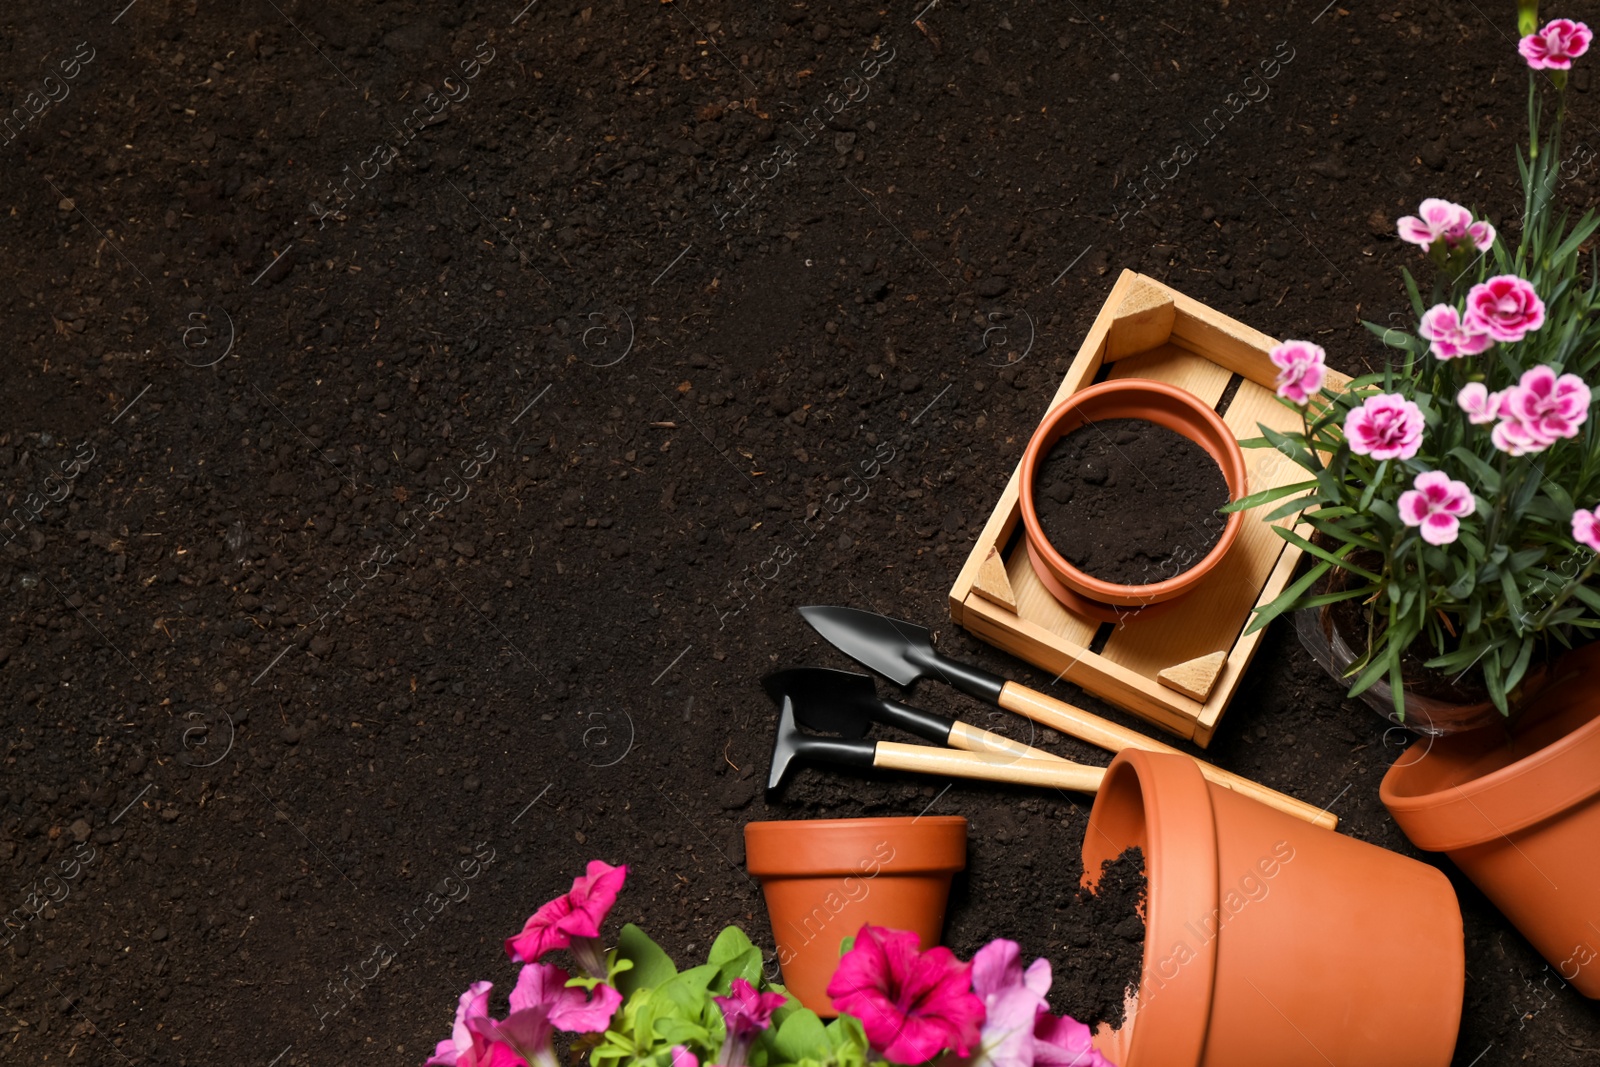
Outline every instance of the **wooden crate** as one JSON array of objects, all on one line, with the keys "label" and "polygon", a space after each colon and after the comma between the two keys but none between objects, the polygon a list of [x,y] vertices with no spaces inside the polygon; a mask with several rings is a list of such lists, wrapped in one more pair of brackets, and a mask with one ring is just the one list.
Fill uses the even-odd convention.
[{"label": "wooden crate", "polygon": [[[1248,511],[1232,551],[1194,591],[1153,617],[1118,623],[1097,653],[1090,649],[1102,624],[1067,611],[1045,588],[1031,569],[1021,531],[1018,465],[949,594],[951,617],[973,634],[1171,732],[1207,746],[1263,635],[1240,636],[1254,607],[1274,599],[1288,583],[1302,552],[1275,535],[1260,518],[1271,506]],[[1239,439],[1259,436],[1258,422],[1285,431],[1299,426],[1299,417],[1278,402],[1273,392],[1276,370],[1267,356],[1276,341],[1150,278],[1125,270],[1109,295],[1061,385],[1040,416],[1099,378],[1103,366],[1110,364],[1106,377],[1144,377],[1174,384],[1216,405],[1236,375],[1243,379],[1220,416]],[[1250,492],[1305,479],[1308,474],[1273,449],[1247,449],[1244,453]],[[1348,379],[1329,371],[1329,385],[1337,389]]]}]

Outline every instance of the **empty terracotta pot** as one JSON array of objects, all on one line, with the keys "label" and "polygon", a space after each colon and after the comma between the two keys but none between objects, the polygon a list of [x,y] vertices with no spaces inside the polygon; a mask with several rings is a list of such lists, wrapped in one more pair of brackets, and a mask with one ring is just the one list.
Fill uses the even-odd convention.
[{"label": "empty terracotta pot", "polygon": [[1027,445],[1021,464],[1019,494],[1027,548],[1034,570],[1052,593],[1074,612],[1113,623],[1125,618],[1130,610],[1146,612],[1191,590],[1227,555],[1245,520],[1242,512],[1229,513],[1217,544],[1193,566],[1170,578],[1144,585],[1121,585],[1093,577],[1070,563],[1049,541],[1038,518],[1034,494],[1035,476],[1057,441],[1085,425],[1110,419],[1141,419],[1163,426],[1195,442],[1216,460],[1227,482],[1230,500],[1240,500],[1247,493],[1246,466],[1237,440],[1216,412],[1187,391],[1162,382],[1137,378],[1118,378],[1098,383],[1071,396],[1047,415]]},{"label": "empty terracotta pot", "polygon": [[923,949],[939,944],[952,875],[965,866],[967,821],[957,816],[751,822],[745,829],[748,871],[762,882],[785,986],[806,1007],[826,1018],[838,1015],[825,992],[839,961],[841,940],[856,934],[864,923],[917,932]]},{"label": "empty terracotta pot", "polygon": [[1092,808],[1083,850],[1086,886],[1096,883],[1102,864],[1136,845],[1144,851],[1147,878],[1146,937],[1140,987],[1121,1029],[1097,1032],[1095,1046],[1120,1067],[1447,1067],[1456,1042],[1464,985],[1464,941],[1458,902],[1447,878],[1432,867],[1372,845],[1317,827],[1206,781],[1192,759],[1127,749],[1114,759]]},{"label": "empty terracotta pot", "polygon": [[1381,785],[1381,800],[1417,847],[1447,853],[1563,977],[1586,997],[1600,998],[1600,763],[1600,647],[1590,643],[1553,663],[1550,683],[1530,701],[1513,733],[1492,729],[1418,741],[1391,766]]}]

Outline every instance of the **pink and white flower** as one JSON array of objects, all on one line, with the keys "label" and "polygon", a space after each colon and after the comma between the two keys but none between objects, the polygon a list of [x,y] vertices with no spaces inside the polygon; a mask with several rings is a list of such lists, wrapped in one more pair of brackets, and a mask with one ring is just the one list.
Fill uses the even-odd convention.
[{"label": "pink and white flower", "polygon": [[1397,220],[1397,231],[1400,239],[1427,249],[1442,238],[1452,245],[1466,239],[1468,228],[1472,223],[1472,215],[1468,209],[1458,204],[1438,198],[1427,198],[1420,203],[1418,216],[1404,216]]},{"label": "pink and white flower", "polygon": [[1492,224],[1485,220],[1478,220],[1471,223],[1467,228],[1466,235],[1479,252],[1487,251],[1493,244],[1496,237],[1496,231]]},{"label": "pink and white flower", "polygon": [[1399,394],[1380,394],[1369,397],[1359,406],[1351,410],[1344,423],[1344,434],[1353,452],[1380,460],[1413,458],[1420,449],[1425,420],[1418,405]]},{"label": "pink and white flower", "polygon": [[1600,516],[1596,513],[1600,506],[1595,509],[1578,509],[1574,511],[1571,522],[1571,529],[1574,539],[1596,553],[1600,553]]},{"label": "pink and white flower", "polygon": [[1558,440],[1574,438],[1587,418],[1592,396],[1591,391],[1579,376],[1570,373],[1557,376],[1553,366],[1543,365],[1531,368],[1523,373],[1517,385],[1508,387],[1503,393],[1499,409],[1500,420],[1493,432],[1493,441],[1497,448],[1515,457],[1543,451]]},{"label": "pink and white flower", "polygon": [[1277,395],[1304,407],[1313,395],[1322,388],[1326,373],[1324,350],[1319,346],[1306,341],[1289,340],[1278,345],[1269,352],[1270,361],[1280,369],[1276,379]]},{"label": "pink and white flower", "polygon": [[1472,287],[1467,298],[1467,310],[1464,323],[1468,329],[1489,334],[1496,342],[1519,342],[1526,333],[1541,328],[1545,319],[1545,306],[1529,282],[1514,275],[1498,275]]},{"label": "pink and white flower", "polygon": [[1463,482],[1449,478],[1444,472],[1435,470],[1421,473],[1414,479],[1414,488],[1402,494],[1398,501],[1401,520],[1409,527],[1419,528],[1422,539],[1435,546],[1450,544],[1459,536],[1459,519],[1475,512],[1475,500],[1468,486]]},{"label": "pink and white flower", "polygon": [[1428,310],[1422,317],[1418,331],[1421,337],[1429,341],[1432,353],[1441,360],[1449,360],[1459,356],[1480,354],[1493,344],[1493,339],[1487,331],[1479,330],[1464,322],[1456,308],[1446,304],[1439,304]]},{"label": "pink and white flower", "polygon": [[1499,392],[1489,392],[1482,382],[1469,382],[1460,390],[1456,399],[1457,405],[1467,414],[1471,423],[1480,425],[1494,422],[1499,418],[1503,394]]},{"label": "pink and white flower", "polygon": [[1593,35],[1586,24],[1567,19],[1556,19],[1549,22],[1537,32],[1523,37],[1519,43],[1518,50],[1531,69],[1569,70],[1573,60],[1581,56],[1588,50]]}]

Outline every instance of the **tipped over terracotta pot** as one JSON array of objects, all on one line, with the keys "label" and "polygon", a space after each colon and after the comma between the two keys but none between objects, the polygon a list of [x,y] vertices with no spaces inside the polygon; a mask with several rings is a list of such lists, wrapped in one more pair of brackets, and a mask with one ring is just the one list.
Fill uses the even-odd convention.
[{"label": "tipped over terracotta pot", "polygon": [[1095,884],[1104,863],[1137,845],[1147,861],[1146,938],[1139,990],[1129,998],[1127,1019],[1117,1031],[1102,1026],[1094,1044],[1119,1067],[1447,1067],[1459,1028],[1465,975],[1462,919],[1453,888],[1439,870],[1387,850],[1317,827],[1207,781],[1187,756],[1129,750],[1115,757],[1094,802],[1083,848],[1085,885]]},{"label": "tipped over terracotta pot", "polygon": [[1034,486],[1040,468],[1058,441],[1083,426],[1111,419],[1138,419],[1159,425],[1195,442],[1217,462],[1227,483],[1230,502],[1247,494],[1246,466],[1238,441],[1217,413],[1189,392],[1163,382],[1138,378],[1117,378],[1095,384],[1069,397],[1047,415],[1028,443],[1021,463],[1019,493],[1027,549],[1032,566],[1048,590],[1071,611],[1102,621],[1117,622],[1138,611],[1149,612],[1193,589],[1223,560],[1235,541],[1244,522],[1243,512],[1229,513],[1217,543],[1195,564],[1172,577],[1144,585],[1123,585],[1096,578],[1070,563],[1048,539],[1038,516]]},{"label": "tipped over terracotta pot", "polygon": [[1418,741],[1394,762],[1381,785],[1380,798],[1411,841],[1424,850],[1446,852],[1562,976],[1584,996],[1600,999],[1600,755],[1600,644],[1589,644],[1554,662],[1548,686],[1531,699],[1512,734],[1496,728]]},{"label": "tipped over terracotta pot", "polygon": [[747,870],[762,882],[785,987],[806,1007],[827,1019],[838,1015],[825,991],[839,962],[841,940],[855,935],[864,923],[916,932],[924,950],[939,944],[952,876],[965,866],[967,821],[959,816],[906,817],[750,822],[745,828]]}]

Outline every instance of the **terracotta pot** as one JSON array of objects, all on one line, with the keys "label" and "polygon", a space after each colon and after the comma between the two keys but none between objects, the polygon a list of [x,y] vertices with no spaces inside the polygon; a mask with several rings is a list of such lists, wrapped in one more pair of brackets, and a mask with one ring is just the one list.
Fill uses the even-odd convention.
[{"label": "terracotta pot", "polygon": [[1451,1060],[1461,1014],[1465,972],[1462,919],[1450,881],[1434,868],[1375,846],[1316,827],[1208,782],[1185,756],[1126,750],[1114,759],[1093,806],[1083,848],[1086,886],[1094,884],[1104,863],[1136,845],[1144,851],[1147,879],[1146,938],[1140,988],[1119,1031],[1102,1026],[1095,1047],[1121,1067],[1325,1067],[1330,1063],[1383,1067],[1445,1067]]},{"label": "terracotta pot", "polygon": [[1381,784],[1381,799],[1411,841],[1421,849],[1446,852],[1568,982],[1590,999],[1600,996],[1600,793],[1600,644],[1589,644],[1554,662],[1548,686],[1530,701],[1514,732],[1490,731],[1419,741],[1393,764]]},{"label": "terracotta pot", "polygon": [[1045,417],[1026,448],[1020,468],[1020,503],[1030,561],[1046,587],[1071,610],[1103,621],[1120,622],[1132,611],[1148,612],[1194,588],[1226,555],[1245,521],[1242,511],[1228,514],[1218,543],[1195,565],[1172,577],[1144,585],[1123,585],[1095,578],[1071,564],[1052,546],[1040,524],[1034,498],[1034,484],[1038,469],[1060,438],[1083,426],[1108,419],[1129,418],[1147,420],[1180,434],[1199,445],[1216,460],[1227,482],[1231,501],[1247,495],[1245,463],[1238,442],[1219,416],[1191,393],[1165,383],[1135,377],[1106,380],[1074,394]]},{"label": "terracotta pot", "polygon": [[806,1007],[826,1018],[837,1016],[825,991],[839,961],[841,940],[856,934],[864,923],[917,932],[925,949],[939,944],[952,875],[965,866],[967,821],[955,816],[752,822],[745,827],[748,871],[762,882],[785,986]]}]

